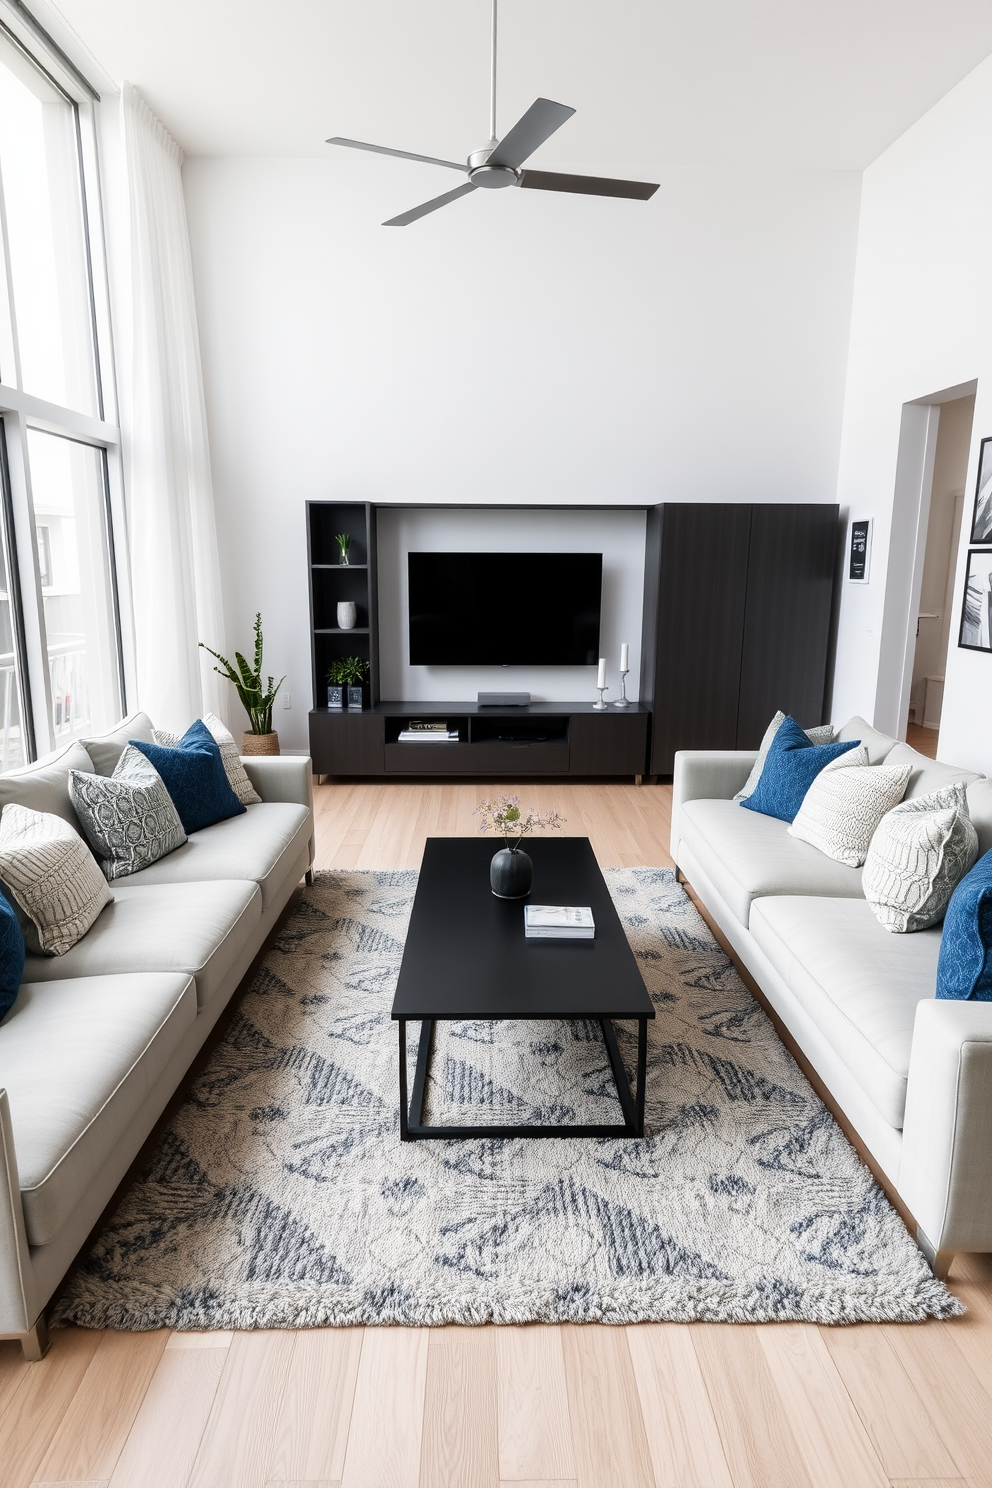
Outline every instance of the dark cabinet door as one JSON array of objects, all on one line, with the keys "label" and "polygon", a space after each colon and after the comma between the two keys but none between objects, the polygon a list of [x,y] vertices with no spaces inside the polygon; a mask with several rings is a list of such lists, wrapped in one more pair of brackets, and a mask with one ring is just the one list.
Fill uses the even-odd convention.
[{"label": "dark cabinet door", "polygon": [[647,769],[646,754],[648,714],[636,711],[619,711],[602,714],[574,714],[570,720],[569,761],[570,774],[580,776],[642,775]]},{"label": "dark cabinet door", "polygon": [[384,768],[384,719],[369,712],[348,711],[334,712],[317,710],[310,713],[310,751],[315,774],[350,775],[382,775]]},{"label": "dark cabinet door", "polygon": [[752,505],[746,603],[736,738],[736,748],[755,749],[777,708],[791,714],[803,728],[822,723],[839,531],[839,508],[834,505],[788,505]]},{"label": "dark cabinet door", "polygon": [[727,504],[667,504],[651,517],[661,527],[648,534],[648,553],[657,542],[657,563],[650,560],[645,593],[645,622],[653,624],[653,634],[645,639],[653,659],[653,696],[649,701],[653,711],[650,773],[671,775],[676,749],[737,747],[739,690],[747,587],[751,506]]}]

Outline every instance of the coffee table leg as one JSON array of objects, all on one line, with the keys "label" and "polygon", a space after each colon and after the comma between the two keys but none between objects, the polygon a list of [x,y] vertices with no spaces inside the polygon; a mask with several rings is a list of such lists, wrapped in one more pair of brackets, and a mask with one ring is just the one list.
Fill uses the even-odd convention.
[{"label": "coffee table leg", "polygon": [[636,1089],[636,1134],[643,1138],[644,1132],[646,1082],[647,1041],[647,1018],[640,1018],[638,1022],[638,1047]]},{"label": "coffee table leg", "polygon": [[400,1133],[401,1141],[409,1141],[408,1122],[407,1058],[407,1022],[406,1018],[399,1018],[398,1022],[399,1036],[399,1082],[400,1104]]}]

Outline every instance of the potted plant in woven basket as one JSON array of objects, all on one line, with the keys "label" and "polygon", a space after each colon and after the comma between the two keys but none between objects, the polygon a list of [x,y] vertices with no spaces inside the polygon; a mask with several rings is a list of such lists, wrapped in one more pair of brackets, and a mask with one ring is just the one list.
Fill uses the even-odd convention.
[{"label": "potted plant in woven basket", "polygon": [[278,755],[280,751],[278,733],[272,729],[272,707],[285,676],[276,684],[270,674],[263,687],[262,670],[263,643],[261,614],[257,612],[255,619],[254,632],[255,636],[254,667],[250,668],[243,654],[235,652],[236,668],[225,658],[200,641],[199,646],[204,649],[221,664],[213,669],[233,683],[250,721],[251,729],[243,735],[242,753],[246,755]]}]

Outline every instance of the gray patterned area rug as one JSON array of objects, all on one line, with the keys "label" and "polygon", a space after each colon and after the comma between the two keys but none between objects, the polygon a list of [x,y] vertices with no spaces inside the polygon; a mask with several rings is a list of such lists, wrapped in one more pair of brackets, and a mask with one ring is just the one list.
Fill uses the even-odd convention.
[{"label": "gray patterned area rug", "polygon": [[[650,1027],[645,1139],[492,1139],[399,1143],[396,1036],[389,1014],[416,882],[415,872],[323,872],[307,890],[188,1100],[60,1302],[56,1320],[93,1327],[204,1329],[546,1321],[803,1320],[827,1323],[951,1316],[961,1306],[931,1274],[901,1221],[801,1074],[669,869],[627,869],[605,875],[658,1012]],[[439,1026],[428,1109],[432,1121],[618,1121],[619,1109],[599,1025],[582,1022],[502,1024],[467,1022]],[[618,1026],[625,1059],[635,1053],[634,1029]]]}]

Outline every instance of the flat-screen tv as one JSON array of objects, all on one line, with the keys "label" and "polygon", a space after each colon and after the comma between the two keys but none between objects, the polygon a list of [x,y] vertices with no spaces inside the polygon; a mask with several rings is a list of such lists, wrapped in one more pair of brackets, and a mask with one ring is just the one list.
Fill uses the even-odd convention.
[{"label": "flat-screen tv", "polygon": [[409,552],[408,556],[410,663],[414,665],[460,666],[589,666],[598,663],[602,578],[602,553]]}]

